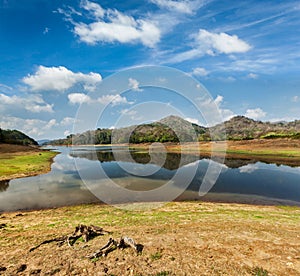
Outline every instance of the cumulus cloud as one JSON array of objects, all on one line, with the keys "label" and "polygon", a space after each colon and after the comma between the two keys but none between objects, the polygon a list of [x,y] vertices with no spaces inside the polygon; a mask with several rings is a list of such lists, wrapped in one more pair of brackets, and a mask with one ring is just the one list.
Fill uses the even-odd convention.
[{"label": "cumulus cloud", "polygon": [[28,75],[21,80],[30,87],[31,91],[47,91],[51,90],[60,91],[64,91],[70,88],[77,83],[82,83],[90,88],[93,87],[102,80],[101,75],[97,73],[90,72],[89,74],[84,74],[80,72],[79,73],[75,73],[68,69],[62,66],[56,67],[47,67],[40,65],[34,75]]},{"label": "cumulus cloud", "polygon": [[141,91],[143,90],[139,88],[139,83],[136,79],[130,78],[129,79],[129,85],[128,83],[129,88],[135,91]]},{"label": "cumulus cloud", "polygon": [[52,113],[53,111],[53,104],[49,104],[44,102],[40,95],[35,95],[28,97],[23,97],[14,95],[10,96],[0,93],[0,109],[3,111],[8,109],[17,110],[24,110],[24,109],[33,113],[37,113],[44,112]]},{"label": "cumulus cloud", "polygon": [[197,35],[196,33],[195,39],[199,46],[200,47],[205,49],[206,53],[211,54],[209,55],[216,53],[214,52],[227,54],[236,53],[243,53],[248,51],[252,48],[249,44],[242,40],[238,38],[239,37],[235,35],[231,35],[224,33],[213,33],[203,29],[200,29],[198,33]]},{"label": "cumulus cloud", "polygon": [[81,3],[81,7],[86,10],[90,12],[96,18],[103,18],[105,14],[105,10],[98,4],[93,2],[87,1],[82,1]]},{"label": "cumulus cloud", "polygon": [[204,68],[198,67],[196,68],[194,68],[192,74],[196,76],[202,76],[200,77],[207,76],[209,72]]},{"label": "cumulus cloud", "polygon": [[209,127],[222,122],[226,121],[235,116],[235,113],[233,112],[229,109],[223,107],[224,103],[223,104],[224,99],[222,95],[218,95],[215,99],[204,96],[202,97],[196,98],[196,100],[203,115],[203,117],[206,122],[204,125]]},{"label": "cumulus cloud", "polygon": [[115,42],[124,43],[137,43],[139,42],[148,47],[154,47],[160,40],[161,33],[155,22],[148,19],[136,19],[117,10],[108,9],[104,9],[98,4],[88,1],[84,1],[81,5],[83,9],[87,10],[94,16],[94,22],[87,24],[83,22],[73,22],[74,26],[73,32],[78,36],[81,41],[92,45],[101,42],[111,43]]},{"label": "cumulus cloud", "polygon": [[69,102],[72,104],[77,104],[88,103],[92,102],[91,98],[87,95],[83,93],[72,93],[68,95]]},{"label": "cumulus cloud", "polygon": [[246,117],[251,118],[255,120],[263,118],[266,116],[266,112],[265,112],[260,108],[256,108],[254,109],[247,109],[245,115]]},{"label": "cumulus cloud", "polygon": [[102,97],[98,98],[98,102],[102,103],[100,104],[106,104],[104,105],[111,104],[113,106],[121,104],[132,104],[132,102],[128,102],[126,98],[127,97],[123,97],[118,94],[116,95],[103,95]]},{"label": "cumulus cloud", "polygon": [[198,33],[192,35],[193,40],[193,48],[183,52],[176,54],[168,60],[170,61],[168,62],[175,63],[181,62],[206,55],[214,56],[220,54],[224,54],[243,53],[248,51],[252,48],[248,43],[241,39],[236,35],[230,35],[224,32],[220,33],[214,33],[203,29],[199,29]]},{"label": "cumulus cloud", "polygon": [[292,102],[296,103],[299,102],[300,98],[299,96],[293,96],[292,98]]},{"label": "cumulus cloud", "polygon": [[60,125],[65,126],[71,125],[75,122],[75,118],[70,117],[66,117],[61,120]]},{"label": "cumulus cloud", "polygon": [[89,104],[98,102],[105,105],[110,104],[113,106],[115,106],[121,104],[132,104],[132,102],[127,101],[126,97],[123,97],[118,94],[114,95],[109,94],[105,95],[102,96],[96,99],[93,99],[89,96],[83,93],[72,93],[68,95],[69,102],[72,104],[81,104],[85,103]]},{"label": "cumulus cloud", "polygon": [[27,119],[11,116],[2,116],[0,119],[0,127],[4,129],[17,129],[21,131],[30,136],[39,137],[40,137],[49,132],[52,128],[57,126],[57,123],[55,119],[51,119],[48,121],[37,119]]}]

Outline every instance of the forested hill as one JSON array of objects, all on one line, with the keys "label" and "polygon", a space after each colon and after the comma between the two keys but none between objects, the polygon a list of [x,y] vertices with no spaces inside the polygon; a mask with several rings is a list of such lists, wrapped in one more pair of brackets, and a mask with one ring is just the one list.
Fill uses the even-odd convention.
[{"label": "forested hill", "polygon": [[4,130],[0,128],[0,143],[14,144],[21,145],[38,145],[38,144],[35,140],[23,133],[17,130]]},{"label": "forested hill", "polygon": [[[289,138],[296,139],[300,139],[300,120],[289,122],[281,122],[275,123],[258,121],[242,116],[237,116],[221,124],[208,128],[191,123],[177,116],[169,116],[159,121],[148,124],[144,124],[127,127],[113,130],[109,129],[100,129],[87,131],[81,134],[71,135],[64,139],[60,139],[48,142],[48,144],[58,145],[77,144],[101,144],[120,143],[124,143],[128,142],[133,143],[164,142],[188,142],[218,140],[239,140],[262,139]],[[113,131],[113,141],[111,141],[112,133]]]}]

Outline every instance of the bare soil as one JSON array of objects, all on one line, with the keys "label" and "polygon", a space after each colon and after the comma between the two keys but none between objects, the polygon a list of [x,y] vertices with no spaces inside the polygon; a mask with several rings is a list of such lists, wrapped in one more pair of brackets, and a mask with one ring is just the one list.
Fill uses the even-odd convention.
[{"label": "bare soil", "polygon": [[39,147],[35,146],[26,146],[20,145],[6,144],[0,143],[0,154],[7,154],[14,153],[25,154],[29,152],[35,152],[40,151]]},{"label": "bare soil", "polygon": [[[255,206],[232,204],[187,202],[169,203],[156,209],[136,212],[123,210],[103,205],[90,205],[67,207],[49,210],[2,214],[0,223],[4,225],[0,231],[0,274],[7,275],[198,275],[300,275],[300,209],[295,207]],[[29,253],[29,249],[47,239],[70,234],[78,223],[98,225],[114,233],[94,238],[86,243],[78,240],[72,248],[66,245],[60,247],[54,243],[46,244]],[[91,260],[85,257],[107,243],[110,236],[116,239],[126,235],[145,246],[143,252],[139,255],[131,248],[113,251],[106,256]]]}]

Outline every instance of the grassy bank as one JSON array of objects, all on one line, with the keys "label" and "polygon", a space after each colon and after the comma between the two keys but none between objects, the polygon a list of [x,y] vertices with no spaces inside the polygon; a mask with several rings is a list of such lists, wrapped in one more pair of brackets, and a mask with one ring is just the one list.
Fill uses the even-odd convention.
[{"label": "grassy bank", "polygon": [[[157,209],[135,212],[118,209],[109,206],[93,205],[74,206],[48,210],[18,213],[6,213],[1,216],[2,229],[0,229],[0,265],[4,275],[13,275],[22,266],[24,270],[23,275],[29,275],[37,272],[41,275],[299,275],[300,271],[300,209],[292,207],[255,206],[231,204],[187,202],[165,204]],[[60,247],[53,243],[43,245],[33,252],[29,252],[30,248],[47,239],[70,234],[79,223],[98,225],[114,233],[97,237],[86,243],[79,241],[72,248],[66,245]],[[86,256],[106,244],[110,236],[117,239],[124,235],[131,237],[144,245],[143,254],[137,255],[131,248],[112,252],[106,257],[90,260]]]},{"label": "grassy bank", "polygon": [[48,172],[51,166],[52,160],[56,155],[58,153],[47,151],[41,150],[37,148],[28,147],[12,145],[6,145],[2,144],[0,147],[0,161],[1,165],[0,170],[0,180],[5,180],[22,177],[35,175]]}]

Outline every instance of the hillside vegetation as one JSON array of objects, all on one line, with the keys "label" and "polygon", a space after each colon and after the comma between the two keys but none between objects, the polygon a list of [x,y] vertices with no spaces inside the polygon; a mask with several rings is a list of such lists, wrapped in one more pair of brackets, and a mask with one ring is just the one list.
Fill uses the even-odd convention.
[{"label": "hillside vegetation", "polygon": [[113,130],[109,129],[100,129],[87,131],[81,134],[71,135],[64,139],[60,139],[48,142],[48,144],[60,145],[77,144],[88,144],[135,143],[171,142],[175,143],[180,142],[213,141],[236,140],[267,139],[285,138],[300,139],[300,120],[289,122],[281,122],[275,123],[258,121],[242,116],[237,116],[221,124],[218,124],[209,128],[192,123],[176,116],[169,116],[157,122],[132,126]]},{"label": "hillside vegetation", "polygon": [[0,143],[12,144],[21,145],[38,145],[38,144],[35,140],[23,133],[17,130],[4,130],[0,128]]}]

